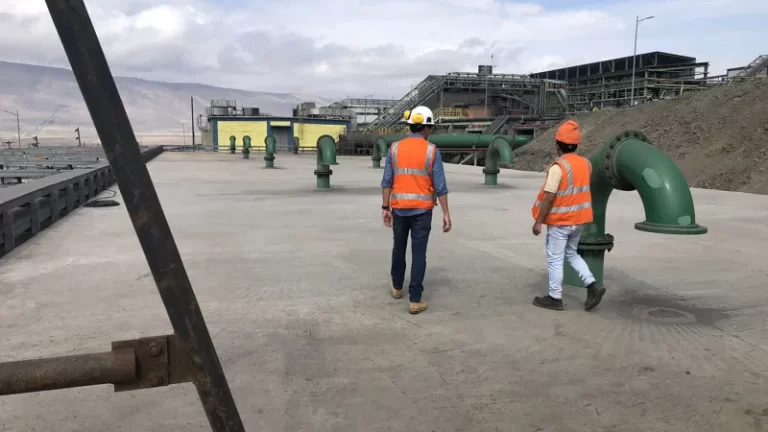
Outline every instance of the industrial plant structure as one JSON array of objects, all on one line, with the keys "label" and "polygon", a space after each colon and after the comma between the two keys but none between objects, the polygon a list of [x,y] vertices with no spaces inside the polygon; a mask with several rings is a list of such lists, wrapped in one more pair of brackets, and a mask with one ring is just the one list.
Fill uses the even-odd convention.
[{"label": "industrial plant structure", "polygon": [[253,146],[257,147],[262,146],[267,135],[275,136],[278,150],[286,150],[293,149],[297,144],[302,147],[314,147],[319,137],[327,134],[337,139],[351,129],[352,120],[348,118],[325,118],[321,116],[283,117],[263,115],[257,107],[239,107],[236,100],[212,100],[210,106],[206,110],[206,117],[198,116],[198,127],[202,132],[203,146],[212,146],[214,151],[229,151],[231,138],[234,138],[237,151],[241,151],[245,137],[250,137]]},{"label": "industrial plant structure", "polygon": [[708,75],[709,62],[696,62],[697,58],[661,52],[652,52],[631,56],[578,65],[531,74],[533,78],[557,80],[567,82],[568,104],[568,112],[578,112],[599,108],[629,106],[633,100],[635,104],[647,101],[677,96],[687,91],[704,89]]},{"label": "industrial plant structure", "polygon": [[374,136],[383,135],[396,135],[408,132],[402,117],[404,111],[419,105],[426,105],[436,113],[436,134],[459,133],[514,136],[529,139],[574,113],[599,109],[626,107],[635,104],[674,97],[740,78],[750,78],[768,74],[768,55],[759,56],[747,66],[729,69],[727,75],[709,76],[709,62],[697,62],[697,58],[658,51],[545,71],[528,75],[518,74],[494,73],[492,65],[479,65],[476,73],[460,72],[428,76],[400,99],[347,98],[320,108],[313,102],[305,102],[293,108],[293,117],[275,117],[260,113],[258,108],[238,107],[235,101],[213,100],[205,115],[197,119],[204,143],[216,149],[229,146],[230,137],[235,137],[239,150],[244,136],[250,136],[254,145],[259,146],[267,134],[272,134],[278,140],[278,148],[293,148],[297,136],[301,146],[312,147],[319,136],[327,133],[338,140],[340,153],[372,153]]},{"label": "industrial plant structure", "polygon": [[428,76],[397,102],[384,114],[369,123],[363,130],[367,134],[379,133],[385,134],[402,132],[402,113],[413,106],[425,105],[435,110],[439,128],[451,132],[461,132],[487,134],[510,134],[522,129],[531,135],[537,124],[563,118],[566,112],[566,83],[562,81],[534,78],[524,75],[494,73],[492,65],[479,65],[477,73],[459,72]]}]

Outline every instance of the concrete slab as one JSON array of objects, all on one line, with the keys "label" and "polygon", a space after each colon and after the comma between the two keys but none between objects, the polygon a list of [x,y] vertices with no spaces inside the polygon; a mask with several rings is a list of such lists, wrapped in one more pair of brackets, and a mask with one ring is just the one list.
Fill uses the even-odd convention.
[{"label": "concrete slab", "polygon": [[[265,170],[260,156],[244,161],[239,154],[167,153],[148,164],[248,430],[289,431],[723,431],[768,430],[768,354],[765,247],[768,242],[768,197],[694,189],[698,222],[710,228],[709,235],[693,237],[664,236],[635,231],[632,224],[644,218],[637,194],[615,192],[608,215],[608,228],[618,242],[607,258],[606,277],[610,292],[593,313],[581,310],[584,289],[566,289],[567,311],[554,313],[531,306],[532,297],[545,292],[546,271],[543,238],[531,235],[530,206],[543,179],[540,173],[502,171],[499,188],[485,188],[480,167],[447,165],[454,230],[443,235],[437,216],[429,248],[426,293],[431,308],[421,315],[409,316],[406,301],[388,297],[391,233],[380,224],[380,170],[370,168],[368,158],[339,158],[329,191],[315,191],[314,156],[278,154],[275,170]],[[0,361],[107,350],[111,341],[172,332],[124,207],[82,208],[0,260]],[[181,386],[114,394],[110,385],[0,398],[0,431],[209,431],[193,386]]]}]

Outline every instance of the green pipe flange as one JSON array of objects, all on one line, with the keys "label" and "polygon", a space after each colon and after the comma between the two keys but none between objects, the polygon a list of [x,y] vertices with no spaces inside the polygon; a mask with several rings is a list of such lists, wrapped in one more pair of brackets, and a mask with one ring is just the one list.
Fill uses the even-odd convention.
[{"label": "green pipe flange", "polygon": [[635,139],[646,143],[650,145],[654,145],[647,137],[646,135],[639,131],[628,130],[614,137],[612,141],[608,143],[604,155],[602,170],[604,176],[611,184],[614,188],[623,191],[634,191],[635,187],[629,183],[622,181],[620,176],[616,170],[617,164],[613,163],[614,156],[618,151],[622,144],[632,139]]},{"label": "green pipe flange", "polygon": [[647,221],[639,222],[634,225],[635,229],[646,232],[663,234],[684,235],[700,235],[708,232],[708,228],[697,224],[695,225],[673,226],[662,224],[657,224]]},{"label": "green pipe flange", "polygon": [[613,248],[615,239],[613,235],[609,234],[605,234],[604,236],[596,238],[581,238],[576,250],[589,250],[598,251],[602,250],[610,252]]}]

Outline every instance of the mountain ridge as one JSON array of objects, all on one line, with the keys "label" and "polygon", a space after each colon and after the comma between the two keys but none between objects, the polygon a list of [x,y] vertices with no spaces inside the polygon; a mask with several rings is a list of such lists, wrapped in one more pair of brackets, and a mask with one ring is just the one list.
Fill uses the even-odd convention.
[{"label": "mountain ridge", "polygon": [[[135,77],[115,76],[115,81],[137,138],[159,143],[165,141],[181,143],[183,134],[189,141],[191,119],[190,106],[190,97],[194,98],[195,117],[204,113],[211,99],[223,99],[236,100],[246,106],[258,107],[265,113],[290,116],[292,108],[301,102],[332,103],[333,99],[314,95],[244,90],[191,82],[168,82]],[[12,112],[19,112],[22,146],[30,142],[37,135],[41,145],[57,145],[74,143],[75,134],[74,129],[80,128],[82,142],[97,142],[98,138],[78,85],[71,70],[66,68],[4,61],[0,60],[0,110]],[[17,142],[17,128],[15,115],[0,111],[0,140]]]}]

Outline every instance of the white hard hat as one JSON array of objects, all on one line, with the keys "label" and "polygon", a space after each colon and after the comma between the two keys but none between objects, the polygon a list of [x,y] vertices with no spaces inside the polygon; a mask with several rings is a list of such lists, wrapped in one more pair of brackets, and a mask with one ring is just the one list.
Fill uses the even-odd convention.
[{"label": "white hard hat", "polygon": [[404,118],[408,124],[425,125],[434,125],[435,121],[434,116],[432,112],[428,107],[424,106],[419,106],[411,110],[409,110],[404,113]]}]

